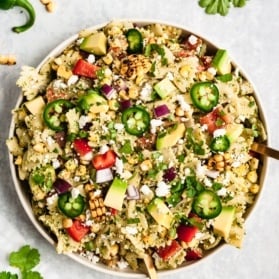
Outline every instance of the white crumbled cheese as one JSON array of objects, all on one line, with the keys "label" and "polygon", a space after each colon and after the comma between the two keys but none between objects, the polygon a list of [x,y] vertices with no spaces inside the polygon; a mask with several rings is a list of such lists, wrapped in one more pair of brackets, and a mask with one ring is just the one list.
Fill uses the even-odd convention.
[{"label": "white crumbled cheese", "polygon": [[52,165],[54,169],[58,169],[61,165],[58,159],[53,159],[52,161]]},{"label": "white crumbled cheese", "polygon": [[174,75],[172,74],[174,73],[168,72],[166,76],[166,78],[167,78],[171,81],[175,80],[174,79]]},{"label": "white crumbled cheese", "polygon": [[77,75],[73,75],[68,79],[67,84],[69,86],[76,84],[79,78]]},{"label": "white crumbled cheese", "polygon": [[205,235],[205,234],[201,232],[197,232],[195,235],[195,239],[199,240],[203,238]]},{"label": "white crumbled cheese", "polygon": [[184,171],[184,173],[186,176],[186,177],[191,175],[191,169],[190,168],[186,168]]},{"label": "white crumbled cheese", "polygon": [[215,76],[217,72],[215,68],[214,67],[210,67],[207,69],[207,73],[208,72],[214,76]]},{"label": "white crumbled cheese", "polygon": [[78,176],[76,176],[72,179],[76,182],[78,182],[82,179]]},{"label": "white crumbled cheese", "polygon": [[63,89],[67,88],[67,85],[61,80],[58,79],[54,81],[53,84],[53,88],[58,89]]},{"label": "white crumbled cheese", "polygon": [[80,191],[78,187],[76,187],[71,190],[71,195],[73,199],[77,198],[80,194]]},{"label": "white crumbled cheese", "polygon": [[47,136],[46,139],[47,144],[50,146],[54,144],[55,142],[55,141],[51,136]]},{"label": "white crumbled cheese", "polygon": [[201,127],[201,131],[204,132],[208,130],[208,125],[207,124],[203,124]]},{"label": "white crumbled cheese", "polygon": [[211,187],[213,183],[212,182],[208,177],[205,177],[203,181],[204,185],[208,187]]},{"label": "white crumbled cheese", "polygon": [[89,116],[81,115],[78,122],[79,126],[80,129],[84,128],[87,123],[91,121],[91,118]]},{"label": "white crumbled cheese", "polygon": [[224,196],[228,193],[227,192],[226,188],[222,187],[221,189],[217,191],[217,194],[220,196]]},{"label": "white crumbled cheese", "polygon": [[96,175],[96,183],[102,183],[107,182],[113,180],[113,176],[112,172],[110,168],[107,168],[103,169],[97,170]]},{"label": "white crumbled cheese", "polygon": [[99,262],[100,258],[93,253],[94,252],[87,251],[80,254],[91,262],[95,264]]},{"label": "white crumbled cheese", "polygon": [[213,178],[211,179],[216,179],[220,174],[220,172],[218,171],[206,169],[205,171],[205,175],[208,177]]},{"label": "white crumbled cheese", "polygon": [[112,75],[112,71],[108,68],[107,67],[104,71],[104,76],[106,77],[110,77]]},{"label": "white crumbled cheese", "polygon": [[117,265],[120,270],[122,270],[128,267],[129,265],[125,260],[121,259],[121,260],[117,262]]},{"label": "white crumbled cheese", "polygon": [[124,129],[124,125],[121,123],[115,123],[114,128],[118,131],[122,131]]},{"label": "white crumbled cheese", "polygon": [[151,99],[152,87],[149,83],[146,83],[143,87],[141,91],[140,92],[140,96],[141,98],[139,99],[143,100],[148,101]]},{"label": "white crumbled cheese", "polygon": [[220,129],[216,129],[213,133],[213,137],[215,138],[220,136],[224,136],[226,134],[226,130],[222,128]]},{"label": "white crumbled cheese", "polygon": [[245,115],[239,115],[238,118],[241,122],[244,122],[246,118]]},{"label": "white crumbled cheese", "polygon": [[196,36],[192,35],[190,35],[188,39],[188,42],[192,45],[193,45],[197,44],[198,40],[198,38]]},{"label": "white crumbled cheese", "polygon": [[46,199],[47,204],[47,208],[51,211],[51,210],[55,210],[56,206],[57,206],[58,198],[58,194],[54,194],[52,195]]},{"label": "white crumbled cheese", "polygon": [[150,121],[151,129],[151,133],[154,133],[152,134],[156,133],[156,128],[161,126],[163,123],[164,122],[160,119],[153,119]]},{"label": "white crumbled cheese", "polygon": [[176,98],[177,102],[178,100],[179,105],[183,111],[189,111],[191,108],[191,106],[186,102],[184,97],[182,96],[184,95],[179,94],[181,95],[177,95]]},{"label": "white crumbled cheese", "polygon": [[139,232],[138,231],[137,227],[130,226],[126,226],[125,228],[126,232],[127,233],[131,235],[135,235]]},{"label": "white crumbled cheese", "polygon": [[95,55],[91,54],[87,57],[87,61],[92,64],[95,63],[96,60]]},{"label": "white crumbled cheese", "polygon": [[179,139],[177,143],[180,144],[184,144],[184,139]]},{"label": "white crumbled cheese", "polygon": [[196,167],[196,176],[201,179],[205,177],[204,176],[206,175],[206,168],[207,170],[206,166],[201,165],[201,161],[198,161]]},{"label": "white crumbled cheese", "polygon": [[120,176],[123,175],[124,165],[123,161],[121,159],[117,158],[116,159],[115,163],[116,173],[118,173]]},{"label": "white crumbled cheese", "polygon": [[164,197],[167,196],[170,192],[170,188],[172,187],[164,182],[165,181],[161,181],[159,182],[158,182],[156,190],[155,189],[156,196],[160,197]]},{"label": "white crumbled cheese", "polygon": [[141,193],[145,194],[143,195],[148,195],[152,193],[152,191],[147,185],[143,185],[140,189]]},{"label": "white crumbled cheese", "polygon": [[107,146],[109,145],[104,145],[102,146],[101,146],[99,150],[99,154],[103,154],[110,150],[111,149]]},{"label": "white crumbled cheese", "polygon": [[94,191],[94,196],[96,197],[101,196],[102,192],[100,189],[96,189],[98,190]]}]

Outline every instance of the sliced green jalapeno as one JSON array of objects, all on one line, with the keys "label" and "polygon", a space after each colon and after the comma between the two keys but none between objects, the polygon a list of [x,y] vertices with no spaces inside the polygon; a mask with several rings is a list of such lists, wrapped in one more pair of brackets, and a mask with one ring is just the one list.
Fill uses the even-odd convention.
[{"label": "sliced green jalapeno", "polygon": [[203,190],[194,198],[193,205],[193,211],[200,217],[206,219],[211,219],[217,217],[220,213],[222,209],[222,205],[220,199],[216,193],[210,190]]},{"label": "sliced green jalapeno", "polygon": [[121,120],[124,125],[126,132],[132,135],[140,136],[141,135],[148,130],[148,129],[150,125],[150,116],[148,112],[144,109],[140,107],[135,106],[127,109],[123,111]]},{"label": "sliced green jalapeno", "polygon": [[209,112],[218,104],[219,96],[219,91],[216,85],[211,82],[200,82],[195,84],[194,84],[190,90],[190,94],[193,104],[199,109],[204,112]]},{"label": "sliced green jalapeno", "polygon": [[51,129],[55,131],[62,131],[66,129],[65,114],[69,109],[73,107],[73,105],[70,101],[63,99],[59,99],[54,101],[47,104],[44,110],[43,114],[43,118],[46,125]]},{"label": "sliced green jalapeno", "polygon": [[66,217],[74,218],[80,215],[83,211],[85,207],[85,203],[84,198],[80,195],[79,195],[75,198],[72,197],[71,192],[66,192],[66,193],[59,195],[58,202],[58,207],[64,215],[68,216]]},{"label": "sliced green jalapeno", "polygon": [[230,146],[230,142],[229,138],[225,135],[221,135],[223,136],[214,137],[210,145],[210,149],[214,152],[224,152],[228,150]]},{"label": "sliced green jalapeno", "polygon": [[142,53],[143,49],[143,41],[142,34],[137,29],[133,28],[131,28],[126,32],[126,36],[128,43],[128,53]]}]

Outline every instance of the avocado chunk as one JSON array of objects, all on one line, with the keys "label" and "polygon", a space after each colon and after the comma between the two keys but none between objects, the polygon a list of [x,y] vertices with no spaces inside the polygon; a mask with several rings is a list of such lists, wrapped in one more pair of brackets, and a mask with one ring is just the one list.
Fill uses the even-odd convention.
[{"label": "avocado chunk", "polygon": [[159,198],[154,198],[149,204],[147,207],[147,210],[149,213],[155,220],[158,224],[163,226],[166,228],[170,228],[174,217],[170,210],[164,202]]},{"label": "avocado chunk", "polygon": [[93,90],[89,90],[87,94],[82,96],[78,101],[78,105],[81,109],[86,111],[90,110],[91,112],[96,113],[104,112],[108,111],[108,103],[106,99]]},{"label": "avocado chunk", "polygon": [[103,32],[99,32],[97,33],[91,34],[91,35],[85,38],[84,39],[81,44],[80,47],[80,49],[93,54],[98,55],[105,55],[107,51],[107,39],[104,33]]},{"label": "avocado chunk", "polygon": [[235,214],[235,207],[231,206],[223,206],[221,213],[215,218],[213,225],[214,233],[215,233],[223,237],[225,238],[223,239],[228,239],[234,218]]},{"label": "avocado chunk", "polygon": [[224,75],[230,73],[231,73],[231,63],[227,50],[221,49],[219,49],[214,57],[212,61],[212,65],[216,68],[218,74],[220,75]]},{"label": "avocado chunk", "polygon": [[243,125],[241,124],[227,124],[226,129],[226,134],[230,141],[232,143],[236,141],[242,133],[243,131]]},{"label": "avocado chunk", "polygon": [[180,123],[176,125],[175,126],[165,133],[161,134],[159,134],[156,140],[156,149],[159,150],[173,146],[178,142],[178,140],[184,137],[185,131],[186,129],[184,124],[182,123]]},{"label": "avocado chunk", "polygon": [[162,99],[164,99],[169,96],[172,96],[177,93],[178,90],[177,89],[173,83],[167,78],[165,78],[159,82],[155,84],[154,88],[157,93],[160,97]]},{"label": "avocado chunk", "polygon": [[121,180],[120,178],[116,177],[113,181],[107,193],[104,201],[104,205],[121,211],[123,203],[126,191],[128,185],[126,181]]}]

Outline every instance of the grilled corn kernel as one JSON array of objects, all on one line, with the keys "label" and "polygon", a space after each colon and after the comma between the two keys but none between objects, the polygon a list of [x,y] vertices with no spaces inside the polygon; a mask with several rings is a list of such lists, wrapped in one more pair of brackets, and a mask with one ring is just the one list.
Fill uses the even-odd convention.
[{"label": "grilled corn kernel", "polygon": [[112,99],[108,101],[108,103],[109,109],[113,111],[117,111],[119,106],[118,102],[116,101],[118,100]]},{"label": "grilled corn kernel", "polygon": [[137,99],[139,95],[137,88],[133,87],[132,86],[129,90],[128,95],[130,99]]},{"label": "grilled corn kernel", "polygon": [[248,172],[248,173],[246,178],[252,183],[256,183],[258,179],[258,176],[256,171],[255,170]]},{"label": "grilled corn kernel", "polygon": [[124,100],[128,100],[129,98],[129,97],[126,91],[124,90],[120,90],[118,95],[119,95],[120,98]]},{"label": "grilled corn kernel", "polygon": [[113,62],[113,58],[111,54],[109,53],[104,57],[102,58],[105,64],[109,65]]},{"label": "grilled corn kernel", "polygon": [[86,184],[84,188],[86,193],[88,193],[94,190],[94,186],[93,185],[88,183],[89,184]]},{"label": "grilled corn kernel", "polygon": [[254,194],[257,194],[259,192],[260,188],[261,187],[257,184],[254,184],[250,186],[249,191]]},{"label": "grilled corn kernel", "polygon": [[53,1],[50,1],[46,6],[46,10],[51,13],[54,12],[56,5]]},{"label": "grilled corn kernel", "polygon": [[62,221],[62,224],[63,228],[68,229],[66,228],[70,228],[73,224],[73,223],[72,219],[68,218],[64,218]]},{"label": "grilled corn kernel", "polygon": [[180,74],[184,77],[188,77],[190,70],[191,72],[191,67],[189,65],[185,65],[181,67],[179,71]]},{"label": "grilled corn kernel", "polygon": [[225,159],[224,158],[221,154],[215,154],[214,156],[214,160],[217,162],[221,162]]},{"label": "grilled corn kernel", "polygon": [[250,169],[253,170],[257,170],[259,166],[259,160],[257,158],[253,158],[249,161]]},{"label": "grilled corn kernel", "polygon": [[178,116],[184,116],[184,112],[182,108],[181,107],[177,107],[175,110],[175,115]]}]

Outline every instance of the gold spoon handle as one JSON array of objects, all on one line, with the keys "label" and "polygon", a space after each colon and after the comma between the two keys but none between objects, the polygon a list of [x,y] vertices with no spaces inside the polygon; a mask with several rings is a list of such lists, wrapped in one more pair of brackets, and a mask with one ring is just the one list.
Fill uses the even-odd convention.
[{"label": "gold spoon handle", "polygon": [[251,150],[257,153],[274,158],[275,159],[279,160],[279,150],[276,150],[267,146],[264,144],[254,142],[251,146]]}]

